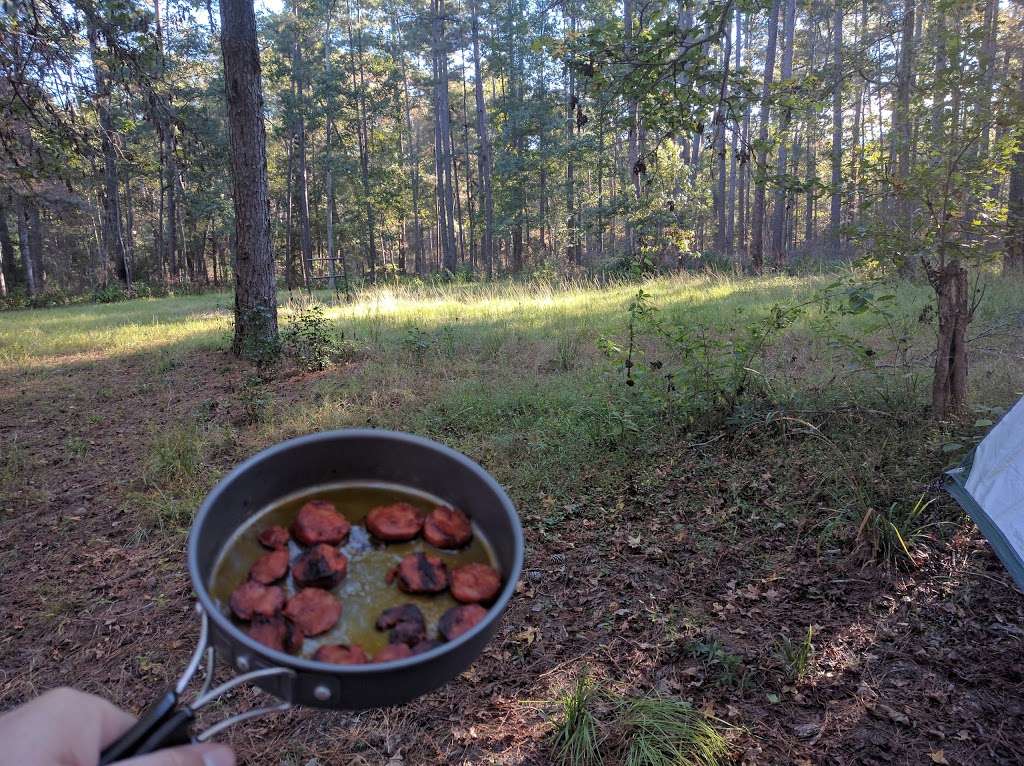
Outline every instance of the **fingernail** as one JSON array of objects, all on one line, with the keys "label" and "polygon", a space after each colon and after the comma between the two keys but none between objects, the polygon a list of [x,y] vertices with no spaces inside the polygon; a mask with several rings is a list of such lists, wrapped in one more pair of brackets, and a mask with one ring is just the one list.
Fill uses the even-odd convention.
[{"label": "fingernail", "polygon": [[236,760],[233,752],[230,748],[220,745],[211,745],[203,754],[203,762],[204,766],[235,766]]}]

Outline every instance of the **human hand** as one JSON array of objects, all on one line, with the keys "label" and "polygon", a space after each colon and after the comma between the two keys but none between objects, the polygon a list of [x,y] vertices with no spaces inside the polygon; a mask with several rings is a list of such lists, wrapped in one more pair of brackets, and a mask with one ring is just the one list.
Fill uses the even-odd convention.
[{"label": "human hand", "polygon": [[[68,688],[60,688],[51,691],[0,716],[0,766],[96,766],[102,750],[134,724],[134,717],[100,697]],[[172,748],[118,762],[119,766],[235,766],[235,757],[229,747],[213,744],[199,744]]]}]

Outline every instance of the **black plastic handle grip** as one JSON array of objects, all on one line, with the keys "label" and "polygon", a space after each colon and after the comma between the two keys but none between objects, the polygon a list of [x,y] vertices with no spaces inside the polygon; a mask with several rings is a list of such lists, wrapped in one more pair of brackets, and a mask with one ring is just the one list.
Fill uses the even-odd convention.
[{"label": "black plastic handle grip", "polygon": [[173,690],[169,690],[152,704],[133,726],[120,737],[103,750],[97,766],[108,766],[116,762],[165,748],[191,743],[190,727],[195,712],[187,706],[178,709],[179,695]]}]

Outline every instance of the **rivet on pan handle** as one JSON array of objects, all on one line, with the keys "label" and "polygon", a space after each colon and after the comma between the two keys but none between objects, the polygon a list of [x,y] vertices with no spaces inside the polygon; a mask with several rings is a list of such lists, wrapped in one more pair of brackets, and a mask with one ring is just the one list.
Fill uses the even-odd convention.
[{"label": "rivet on pan handle", "polygon": [[[235,723],[271,713],[284,711],[292,707],[289,702],[251,709],[217,722],[195,736],[190,735],[191,725],[198,710],[238,686],[260,678],[283,675],[294,676],[294,671],[280,667],[267,667],[241,674],[212,689],[215,659],[215,648],[208,645],[209,637],[208,617],[201,606],[197,605],[201,620],[199,640],[191,659],[185,670],[174,686],[159,697],[130,729],[101,753],[98,766],[107,766],[116,762],[162,749],[197,742],[204,742]],[[205,655],[207,660],[204,683],[191,703],[179,706],[180,698],[196,673]]]}]

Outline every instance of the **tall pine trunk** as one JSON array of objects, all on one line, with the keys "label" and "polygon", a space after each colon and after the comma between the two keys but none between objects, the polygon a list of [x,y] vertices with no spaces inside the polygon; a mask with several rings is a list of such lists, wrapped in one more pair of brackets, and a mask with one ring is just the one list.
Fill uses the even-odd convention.
[{"label": "tall pine trunk", "polygon": [[831,178],[830,231],[830,244],[833,258],[839,258],[841,248],[840,229],[842,222],[842,199],[843,189],[842,166],[842,147],[843,125],[842,94],[843,77],[842,66],[842,38],[843,10],[841,0],[835,0],[833,23],[832,129]]},{"label": "tall pine trunk", "polygon": [[298,2],[293,4],[292,75],[296,97],[295,103],[294,130],[297,143],[296,148],[296,172],[301,255],[304,283],[307,289],[312,289],[312,242],[310,222],[307,164],[307,153],[305,119],[304,74],[302,52],[302,42],[300,38],[300,20]]},{"label": "tall pine trunk", "polygon": [[768,22],[768,35],[760,110],[757,155],[753,207],[751,214],[751,267],[755,273],[762,273],[764,264],[764,245],[765,195],[766,184],[771,90],[774,79],[780,0],[772,0]]},{"label": "tall pine trunk", "polygon": [[235,353],[257,361],[263,359],[278,345],[275,267],[271,247],[265,128],[263,121],[263,96],[253,0],[220,0],[221,42],[224,69],[228,128],[230,144],[235,222],[235,321],[233,347]]},{"label": "tall pine trunk", "polygon": [[[777,269],[781,269],[785,261],[785,249],[786,205],[787,191],[785,181],[787,169],[787,135],[791,121],[791,108],[787,105],[783,109],[780,119],[779,142],[776,170],[777,182],[774,199],[771,239],[772,265]],[[795,24],[795,0],[786,0],[783,27],[783,45],[780,84],[786,88],[790,87],[789,81],[792,77]]]},{"label": "tall pine trunk", "polygon": [[479,194],[481,201],[484,227],[481,243],[481,255],[483,262],[486,276],[489,280],[493,275],[493,233],[494,229],[493,198],[491,185],[492,153],[488,130],[488,122],[485,104],[481,68],[479,33],[479,18],[477,0],[473,0],[472,9],[472,24],[476,126],[479,145],[477,157],[480,188]]}]

